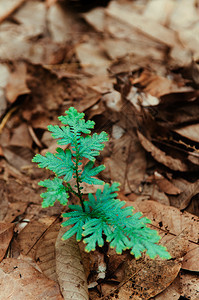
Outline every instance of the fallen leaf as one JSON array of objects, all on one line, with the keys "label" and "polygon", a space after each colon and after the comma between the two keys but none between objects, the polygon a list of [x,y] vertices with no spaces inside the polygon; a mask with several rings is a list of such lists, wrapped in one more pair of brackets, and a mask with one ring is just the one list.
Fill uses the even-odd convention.
[{"label": "fallen leaf", "polygon": [[17,238],[17,241],[20,247],[20,252],[25,255],[30,255],[28,256],[34,257],[36,249],[36,245],[51,224],[55,221],[55,217],[48,217],[44,218],[40,218],[39,221],[34,220],[29,222],[28,224],[19,234]]},{"label": "fallen leaf", "polygon": [[60,227],[60,223],[53,223],[47,230],[36,245],[35,259],[38,265],[46,277],[47,277],[57,282],[56,266],[55,251],[55,244]]},{"label": "fallen leaf", "polygon": [[47,278],[41,273],[28,263],[22,260],[13,258],[8,258],[3,260],[0,265],[0,277],[1,293],[0,300],[7,299],[13,300],[17,298],[20,299],[24,299],[35,300],[46,299],[59,300],[63,299],[60,293],[58,285],[53,281]]},{"label": "fallen leaf", "polygon": [[56,271],[58,280],[62,294],[65,299],[72,299],[72,298],[80,300],[88,300],[89,298],[86,278],[83,266],[81,260],[80,252],[78,244],[74,236],[69,239],[65,241],[62,241],[61,238],[65,232],[67,228],[61,228],[58,235],[55,247],[56,249]]},{"label": "fallen leaf", "polygon": [[198,243],[199,222],[199,218],[191,214],[186,212],[187,211],[182,212],[178,209],[174,207],[164,205],[157,202],[151,200],[147,200],[139,203],[137,202],[130,202],[127,204],[136,207],[136,211],[141,211],[143,214],[145,216],[152,220],[152,224],[156,226],[156,227],[160,227],[163,231],[171,233],[173,235],[180,235],[185,229],[187,233],[186,237],[191,243],[195,244]]},{"label": "fallen leaf", "polygon": [[0,4],[0,23],[8,17],[18,8],[22,5],[25,0],[2,0]]},{"label": "fallen leaf", "polygon": [[139,131],[137,131],[139,140],[146,151],[151,153],[152,156],[159,162],[172,169],[172,170],[181,171],[183,172],[188,171],[188,167],[184,162],[177,158],[174,158],[170,156],[163,151],[158,148],[150,141]]},{"label": "fallen leaf", "polygon": [[[141,148],[136,136],[133,137],[127,134],[126,134],[121,137],[117,139],[112,140],[108,150],[112,152],[110,159],[109,157],[105,157],[104,164],[106,165],[106,169],[101,173],[106,179],[109,178],[112,180],[120,182],[121,188],[125,193],[129,193],[137,189],[141,181],[143,180],[146,166],[145,155]],[[118,161],[120,162],[118,165]]]},{"label": "fallen leaf", "polygon": [[173,47],[174,46],[178,44],[174,32],[168,28],[150,19],[148,19],[144,16],[138,14],[134,12],[130,5],[125,7],[123,4],[116,2],[111,2],[107,10],[108,14],[123,22],[145,34],[159,42],[160,42],[165,45]]},{"label": "fallen leaf", "polygon": [[192,124],[184,127],[178,128],[180,129],[175,129],[175,133],[176,132],[185,137],[196,142],[199,142],[199,124]]},{"label": "fallen leaf", "polygon": [[85,72],[91,75],[100,75],[102,76],[107,74],[107,69],[108,69],[110,65],[110,61],[105,55],[100,47],[99,43],[96,42],[98,41],[89,40],[88,41],[80,44],[76,46],[76,53],[81,65]]},{"label": "fallen leaf", "polygon": [[182,192],[179,195],[169,196],[170,201],[171,205],[180,209],[181,210],[185,209],[189,204],[192,198],[199,193],[199,180],[196,180],[196,181],[192,183],[187,181],[188,180],[180,179],[175,179],[172,181],[176,187],[180,188]]},{"label": "fallen leaf", "polygon": [[0,213],[0,221],[3,221],[8,211],[9,202],[8,200],[8,196],[6,192],[6,185],[4,180],[0,180],[0,208],[1,206]]},{"label": "fallen leaf", "polygon": [[27,75],[27,71],[26,64],[21,62],[17,64],[14,72],[12,72],[9,78],[6,88],[6,96],[7,100],[11,103],[15,102],[18,97],[18,96],[31,93],[30,92],[30,90],[28,87],[26,83]]},{"label": "fallen leaf", "polygon": [[0,253],[0,260],[1,262],[6,253],[8,247],[13,236],[13,232],[14,224],[2,222],[0,222],[0,246],[1,244]]},{"label": "fallen leaf", "polygon": [[[22,24],[24,29],[27,29],[29,38],[35,37],[36,36],[41,35],[45,32],[46,28],[46,22],[45,18],[46,12],[46,8],[45,3],[43,3],[39,1],[26,1],[22,7],[13,15],[14,20],[15,20],[20,24]],[[35,13],[33,15],[32,11],[33,12]]]},{"label": "fallen leaf", "polygon": [[10,140],[9,145],[15,146],[26,147],[32,149],[32,145],[33,141],[30,134],[28,129],[28,125],[26,123],[22,123],[17,127],[13,128],[12,132],[12,136]]},{"label": "fallen leaf", "polygon": [[199,245],[195,244],[189,244],[188,248],[187,253],[184,257],[182,264],[182,269],[184,269],[190,271],[199,272]]},{"label": "fallen leaf", "polygon": [[26,202],[16,202],[10,203],[9,201],[8,209],[7,213],[4,219],[4,222],[13,222],[17,217],[22,216],[25,212],[28,205],[28,203]]}]

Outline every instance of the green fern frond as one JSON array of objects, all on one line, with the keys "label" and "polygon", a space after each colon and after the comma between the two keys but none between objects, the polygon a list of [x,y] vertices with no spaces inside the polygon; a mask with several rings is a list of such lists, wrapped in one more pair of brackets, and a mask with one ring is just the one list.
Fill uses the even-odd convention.
[{"label": "green fern frond", "polygon": [[93,136],[86,136],[85,138],[81,137],[79,141],[79,154],[81,157],[85,157],[89,159],[91,161],[95,161],[95,157],[99,155],[100,153],[104,148],[104,144],[107,140],[108,142],[108,134],[104,132],[101,132],[99,135],[96,133],[93,134]]},{"label": "green fern frond", "polygon": [[[106,183],[103,191],[97,189],[96,198],[91,194],[89,194],[89,201],[85,201],[84,205],[87,211],[83,212],[80,206],[77,211],[75,206],[69,206],[69,208],[73,209],[73,213],[65,213],[64,216],[71,218],[70,224],[76,224],[82,220],[82,212],[84,217],[82,229],[83,242],[87,244],[85,250],[89,252],[95,250],[97,245],[102,247],[104,242],[102,236],[105,235],[108,242],[110,242],[110,247],[116,248],[116,253],[121,254],[125,249],[130,249],[132,254],[138,259],[143,251],[152,258],[154,258],[158,255],[162,258],[170,258],[170,256],[166,250],[166,248],[157,244],[161,238],[156,231],[151,229],[146,225],[152,222],[148,218],[142,217],[142,213],[133,213],[134,207],[127,207],[123,208],[125,202],[115,198],[117,195],[116,191],[118,191],[118,184],[114,183],[111,187]],[[80,237],[78,236],[78,241]]]},{"label": "green fern frond", "polygon": [[48,169],[52,171],[58,176],[64,176],[64,180],[67,182],[71,179],[74,171],[74,165],[72,161],[72,155],[70,149],[64,150],[60,148],[55,149],[58,151],[54,154],[48,152],[43,156],[39,154],[36,154],[32,161],[38,163],[39,168],[44,168]]},{"label": "green fern frond", "polygon": [[51,206],[53,206],[56,200],[60,202],[62,205],[66,205],[68,201],[69,195],[67,192],[67,188],[63,185],[63,180],[62,180],[59,178],[55,177],[53,180],[47,179],[38,183],[39,185],[47,188],[47,191],[41,194],[42,199],[43,197],[42,207],[45,208]]},{"label": "green fern frond", "polygon": [[[139,258],[143,251],[153,259],[158,255],[162,258],[171,258],[165,247],[158,244],[160,237],[156,231],[149,228],[148,224],[152,222],[147,218],[143,217],[141,213],[133,213],[134,207],[125,207],[125,201],[120,201],[117,197],[117,191],[119,191],[119,183],[105,184],[102,192],[99,188],[95,195],[89,194],[88,201],[84,201],[82,191],[81,183],[85,182],[89,184],[104,184],[104,182],[94,177],[105,168],[104,164],[94,168],[95,157],[104,149],[104,143],[109,140],[107,133],[103,132],[90,135],[91,131],[95,123],[89,120],[84,121],[84,113],[79,113],[74,107],[70,107],[65,116],[60,116],[59,119],[65,126],[51,125],[47,127],[53,138],[59,139],[57,144],[66,145],[70,144],[71,148],[64,150],[58,147],[55,154],[48,152],[43,156],[38,154],[33,158],[33,162],[36,162],[40,168],[45,168],[54,172],[56,176],[53,180],[49,180],[40,181],[39,185],[47,188],[46,192],[41,194],[43,200],[42,207],[53,206],[56,200],[66,206],[70,192],[78,197],[81,205],[68,205],[71,211],[63,214],[67,219],[61,225],[68,228],[62,239],[67,239],[76,234],[77,241],[83,240],[86,245],[85,250],[89,252],[96,249],[97,246],[103,247],[105,236],[111,247],[116,249],[116,253],[121,254],[125,249],[130,249],[130,253]],[[72,177],[76,179],[76,183],[73,189],[69,182]],[[83,158],[90,160],[85,166],[80,168]]]},{"label": "green fern frond", "polygon": [[93,129],[95,124],[95,122],[90,120],[86,121],[83,119],[85,114],[83,113],[79,113],[74,107],[70,107],[68,111],[65,111],[66,115],[67,116],[61,116],[57,118],[65,125],[69,125],[71,132],[75,133],[73,134],[81,133],[90,134],[91,130],[89,129]]},{"label": "green fern frond", "polygon": [[101,185],[105,182],[96,178],[93,178],[93,176],[95,176],[100,172],[105,169],[105,166],[103,165],[101,165],[97,167],[93,168],[94,163],[91,161],[89,161],[85,166],[83,171],[80,177],[83,183],[84,182],[85,182],[89,184],[97,184]]}]

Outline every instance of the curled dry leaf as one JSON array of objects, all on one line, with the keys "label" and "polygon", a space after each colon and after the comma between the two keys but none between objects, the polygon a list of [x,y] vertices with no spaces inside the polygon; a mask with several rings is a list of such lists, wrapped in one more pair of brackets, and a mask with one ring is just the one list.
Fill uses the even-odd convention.
[{"label": "curled dry leaf", "polygon": [[58,285],[53,281],[47,278],[41,273],[28,263],[24,261],[13,258],[8,258],[3,260],[0,265],[0,283],[1,291],[0,298],[1,300],[8,299],[13,300],[17,298],[18,299],[39,300],[43,299],[56,300],[62,300],[63,298],[60,293]]},{"label": "curled dry leaf", "polygon": [[62,241],[61,238],[65,232],[67,228],[61,228],[58,235],[55,247],[56,247],[56,270],[57,276],[61,291],[64,297],[64,299],[85,300],[89,299],[88,293],[87,282],[83,266],[81,261],[81,257],[79,247],[74,236],[69,239],[65,241]]},{"label": "curled dry leaf", "polygon": [[0,246],[1,244],[0,251],[0,261],[2,260],[5,254],[11,240],[13,235],[13,232],[14,224],[7,223],[3,222],[0,222]]},{"label": "curled dry leaf", "polygon": [[153,157],[159,162],[172,169],[172,170],[186,172],[184,171],[188,171],[188,167],[184,162],[177,158],[175,158],[166,154],[166,153],[158,148],[150,141],[139,131],[137,131],[138,137],[142,145],[147,152],[150,152]]}]

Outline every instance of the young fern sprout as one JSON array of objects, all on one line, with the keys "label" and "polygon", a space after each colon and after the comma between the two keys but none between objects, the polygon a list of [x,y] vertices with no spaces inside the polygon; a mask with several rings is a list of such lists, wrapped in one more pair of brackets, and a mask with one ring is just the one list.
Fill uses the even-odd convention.
[{"label": "young fern sprout", "polygon": [[[62,223],[63,228],[71,225],[61,239],[65,240],[76,234],[76,241],[82,240],[86,244],[85,251],[89,252],[95,250],[97,245],[101,247],[104,245],[104,235],[111,248],[116,248],[116,253],[121,254],[125,249],[130,249],[130,253],[134,255],[136,259],[141,257],[142,252],[145,252],[150,258],[154,259],[157,255],[164,259],[169,259],[170,255],[164,247],[158,244],[160,237],[155,229],[153,230],[146,225],[152,222],[147,218],[142,216],[142,212],[133,213],[134,209],[132,206],[124,208],[125,202],[117,199],[117,192],[119,189],[119,183],[114,182],[112,185],[106,184],[101,180],[94,177],[106,168],[103,164],[94,168],[94,163],[96,158],[104,148],[104,144],[108,139],[108,135],[103,131],[99,134],[95,133],[91,135],[91,131],[94,127],[94,121],[84,119],[84,113],[79,113],[74,107],[70,107],[65,116],[60,116],[59,119],[64,126],[53,125],[49,125],[48,129],[52,134],[53,138],[58,139],[58,145],[66,145],[70,144],[71,147],[64,150],[58,146],[55,154],[48,152],[43,156],[37,153],[32,161],[38,163],[38,167],[49,169],[55,173],[54,179],[49,179],[39,182],[39,185],[47,188],[46,192],[42,193],[41,196],[43,198],[42,207],[46,207],[53,206],[56,200],[60,202],[64,206],[68,204],[69,192],[79,197],[80,205],[68,205],[70,212],[63,213],[63,217],[68,219]],[[99,188],[94,196],[90,192],[87,202],[84,198],[82,191],[82,182],[90,184],[98,184],[105,185],[102,192]],[[73,189],[70,183],[71,178],[75,178],[76,184]],[[89,159],[83,169],[82,167],[82,158]]]}]

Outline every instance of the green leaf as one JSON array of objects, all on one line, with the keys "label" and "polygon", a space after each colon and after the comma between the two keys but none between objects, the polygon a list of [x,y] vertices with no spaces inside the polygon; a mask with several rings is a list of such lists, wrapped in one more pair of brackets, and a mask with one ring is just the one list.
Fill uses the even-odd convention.
[{"label": "green leaf", "polygon": [[69,125],[71,129],[72,132],[74,132],[74,134],[80,133],[81,132],[86,134],[90,134],[90,129],[94,128],[94,126],[95,122],[93,121],[88,120],[87,122],[83,119],[85,114],[83,113],[79,113],[74,107],[70,107],[68,111],[65,111],[66,115],[67,116],[60,116],[59,119],[62,123],[62,124]]},{"label": "green leaf", "polygon": [[66,188],[63,184],[63,180],[60,179],[56,177],[52,180],[48,179],[43,181],[41,181],[38,183],[39,185],[47,188],[47,191],[41,194],[41,196],[43,199],[42,206],[43,208],[51,206],[53,206],[56,200],[60,202],[62,205],[66,205],[68,201],[69,195],[67,192]]},{"label": "green leaf", "polygon": [[101,153],[99,152],[104,149],[104,144],[107,140],[108,142],[108,134],[105,132],[101,132],[99,135],[96,133],[93,134],[93,136],[86,136],[85,138],[81,137],[79,141],[79,153],[81,157],[85,157],[89,159],[90,161],[94,161],[95,160],[95,156],[97,156]]},{"label": "green leaf", "polygon": [[57,125],[49,125],[48,128],[48,130],[52,132],[52,137],[54,138],[58,138],[62,139],[57,142],[60,145],[66,145],[74,142],[74,132],[73,134],[68,126],[64,126],[60,127]]},{"label": "green leaf", "polygon": [[64,151],[64,150],[60,148],[56,148],[57,153],[53,154],[49,152],[48,152],[43,156],[39,154],[35,155],[35,156],[32,161],[38,163],[39,167],[48,169],[52,171],[58,176],[64,176],[64,180],[67,182],[71,179],[74,171],[74,165],[72,161],[72,155],[70,150],[68,149]]},{"label": "green leaf", "polygon": [[89,161],[85,166],[83,171],[81,175],[81,180],[89,184],[104,184],[104,182],[103,181],[96,178],[93,178],[93,176],[95,176],[100,172],[105,169],[105,166],[103,165],[97,166],[99,167],[92,168],[94,164],[93,162]]}]

